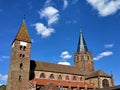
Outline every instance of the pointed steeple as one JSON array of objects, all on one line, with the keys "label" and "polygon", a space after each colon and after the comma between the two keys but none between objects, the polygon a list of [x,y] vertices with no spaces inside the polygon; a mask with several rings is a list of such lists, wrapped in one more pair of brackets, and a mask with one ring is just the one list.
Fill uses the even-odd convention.
[{"label": "pointed steeple", "polygon": [[88,51],[88,49],[85,41],[83,35],[81,31],[80,33],[78,45],[77,52]]},{"label": "pointed steeple", "polygon": [[23,20],[22,24],[16,36],[14,42],[15,40],[22,41],[26,42],[31,43],[31,40],[29,35],[28,32],[26,25],[25,20]]}]

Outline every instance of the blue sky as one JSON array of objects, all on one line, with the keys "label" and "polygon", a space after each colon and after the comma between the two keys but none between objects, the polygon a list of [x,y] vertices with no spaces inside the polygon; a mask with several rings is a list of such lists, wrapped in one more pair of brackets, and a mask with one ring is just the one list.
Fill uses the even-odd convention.
[{"label": "blue sky", "polygon": [[23,18],[25,14],[25,19],[30,36],[33,43],[32,45],[31,52],[31,59],[36,60],[47,62],[63,64],[67,64],[73,65],[74,53],[76,52],[78,41],[79,36],[79,32],[82,31],[87,44],[89,51],[93,53],[92,54],[94,59],[95,67],[96,70],[101,69],[107,73],[110,74],[112,73],[114,77],[115,83],[116,85],[120,84],[120,74],[119,70],[120,56],[120,42],[119,38],[120,28],[120,1],[118,0],[18,0],[20,1],[12,0],[0,0],[0,39],[1,43],[0,48],[0,85],[2,84],[6,84],[6,82],[8,71],[10,60],[11,46],[13,39],[14,41],[15,36],[19,29],[23,19]]}]

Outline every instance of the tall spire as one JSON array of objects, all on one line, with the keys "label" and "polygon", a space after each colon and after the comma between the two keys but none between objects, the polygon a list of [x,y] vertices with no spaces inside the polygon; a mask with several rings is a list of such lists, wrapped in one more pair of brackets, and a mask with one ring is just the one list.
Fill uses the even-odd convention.
[{"label": "tall spire", "polygon": [[80,33],[78,45],[77,52],[88,51],[86,43],[83,36],[82,31]]},{"label": "tall spire", "polygon": [[15,38],[15,40],[22,41],[26,42],[31,43],[31,39],[30,39],[26,25],[25,20],[23,20],[22,24]]}]

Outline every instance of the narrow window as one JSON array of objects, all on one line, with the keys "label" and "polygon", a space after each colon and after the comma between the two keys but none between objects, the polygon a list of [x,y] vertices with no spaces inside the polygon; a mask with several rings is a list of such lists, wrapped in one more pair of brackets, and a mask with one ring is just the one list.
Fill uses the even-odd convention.
[{"label": "narrow window", "polygon": [[58,80],[62,80],[62,76],[60,74],[58,77]]},{"label": "narrow window", "polygon": [[25,55],[25,54],[23,54],[22,56],[24,59]]},{"label": "narrow window", "polygon": [[23,48],[24,52],[26,50],[26,46],[24,46]]},{"label": "narrow window", "polygon": [[67,74],[66,79],[66,80],[70,80],[69,76]]},{"label": "narrow window", "polygon": [[45,74],[43,73],[41,73],[40,78],[45,78]]},{"label": "narrow window", "polygon": [[77,81],[77,77],[75,76],[73,76],[73,80],[76,81]]},{"label": "narrow window", "polygon": [[22,57],[22,55],[21,53],[19,57]]},{"label": "narrow window", "polygon": [[83,81],[83,79],[84,78],[80,77],[80,81]]},{"label": "narrow window", "polygon": [[23,63],[20,63],[20,69],[22,69],[23,65]]},{"label": "narrow window", "polygon": [[54,75],[52,73],[49,77],[50,79],[54,79]]},{"label": "narrow window", "polygon": [[21,81],[21,75],[19,75],[19,81]]},{"label": "narrow window", "polygon": [[22,45],[20,45],[20,50],[22,50]]}]

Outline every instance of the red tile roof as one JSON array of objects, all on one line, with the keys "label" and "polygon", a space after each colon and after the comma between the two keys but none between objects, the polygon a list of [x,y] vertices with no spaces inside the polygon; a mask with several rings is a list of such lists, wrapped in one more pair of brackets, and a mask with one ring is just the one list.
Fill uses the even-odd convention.
[{"label": "red tile roof", "polygon": [[87,78],[87,79],[97,77],[101,76],[99,77],[110,77],[108,78],[112,77],[110,76],[103,71],[101,70],[96,70],[98,71],[94,71],[89,74]]},{"label": "red tile roof", "polygon": [[59,81],[57,80],[53,80],[47,79],[49,80],[45,79],[34,79],[30,81],[32,84],[41,85],[46,85],[50,83],[56,85],[57,86],[70,87],[75,87],[86,88],[84,87],[90,88],[94,88],[94,86],[92,85],[86,84],[83,82],[67,81],[61,81],[63,80]]},{"label": "red tile roof", "polygon": [[15,38],[15,40],[22,41],[26,42],[31,43],[31,42],[28,32],[25,22],[23,22]]}]

